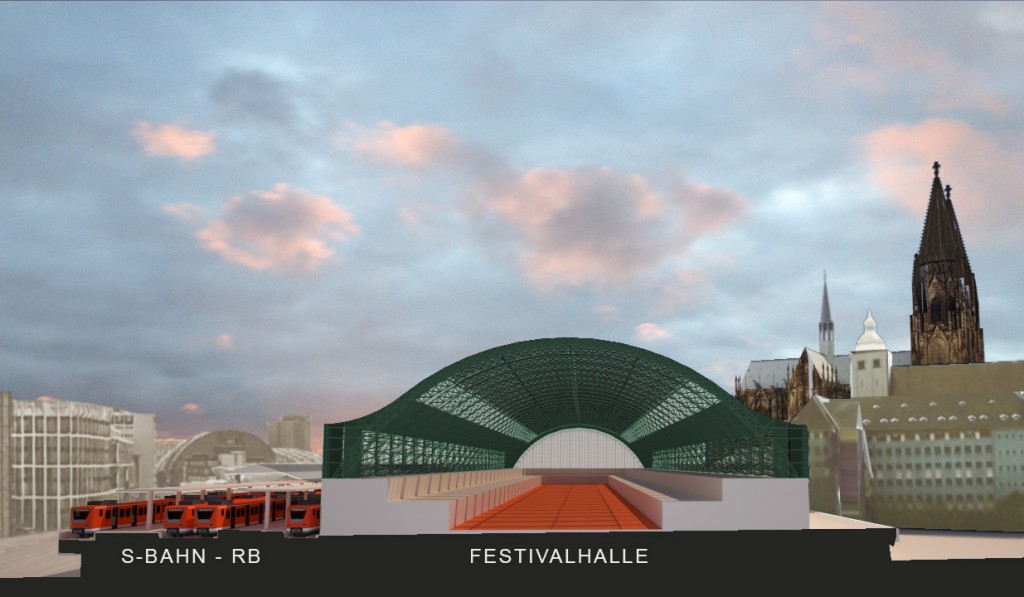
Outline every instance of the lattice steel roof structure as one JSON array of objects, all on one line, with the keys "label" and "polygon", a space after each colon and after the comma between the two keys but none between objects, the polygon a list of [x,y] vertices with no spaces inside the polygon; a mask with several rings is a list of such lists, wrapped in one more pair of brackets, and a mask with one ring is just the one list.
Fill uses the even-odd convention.
[{"label": "lattice steel roof structure", "polygon": [[356,420],[325,425],[323,478],[347,478],[511,468],[530,445],[549,434],[567,428],[591,428],[610,434],[631,448],[646,468],[727,474],[807,478],[807,427],[766,418],[745,407],[721,387],[686,366],[651,351],[616,342],[577,338],[554,338],[525,341],[492,348],[459,361],[431,375],[384,408]]}]

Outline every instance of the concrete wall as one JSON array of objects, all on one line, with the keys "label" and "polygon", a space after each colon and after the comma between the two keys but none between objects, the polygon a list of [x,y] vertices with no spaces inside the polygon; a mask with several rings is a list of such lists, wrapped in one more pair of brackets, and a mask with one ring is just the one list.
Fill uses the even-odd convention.
[{"label": "concrete wall", "polygon": [[324,479],[323,484],[322,533],[326,535],[450,533],[453,527],[543,483],[607,483],[634,506],[664,530],[782,530],[805,529],[809,527],[808,479],[778,479],[751,477],[731,477],[639,469],[608,470],[603,476],[596,470],[585,470],[575,476],[571,470],[543,469],[544,475],[526,474],[540,472],[535,469],[510,469],[506,470],[362,479]]},{"label": "concrete wall", "polygon": [[322,484],[321,534],[327,535],[392,534],[425,534],[448,533],[456,526],[524,493],[540,485],[542,477],[526,475],[523,469],[504,469],[489,471],[478,471],[361,479],[323,479]]},{"label": "concrete wall", "polygon": [[809,496],[807,479],[782,479],[751,477],[731,477],[646,470],[627,471],[623,476],[630,481],[665,494],[677,500],[663,503],[662,526],[663,530],[788,530],[809,528]]}]

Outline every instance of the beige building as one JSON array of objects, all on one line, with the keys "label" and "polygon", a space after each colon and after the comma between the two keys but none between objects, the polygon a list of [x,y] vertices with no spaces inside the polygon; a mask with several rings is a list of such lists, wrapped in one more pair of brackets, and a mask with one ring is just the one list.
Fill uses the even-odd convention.
[{"label": "beige building", "polygon": [[311,420],[310,416],[294,415],[282,416],[278,421],[268,423],[268,443],[273,448],[292,448],[307,451],[311,450],[310,432],[311,428]]},{"label": "beige building", "polygon": [[[1024,390],[1008,388],[1024,388],[1024,362],[1004,362],[893,368],[893,387],[910,392],[832,402],[816,397],[793,421],[808,426],[810,444],[811,508],[816,510],[860,518],[892,526],[952,529],[1024,530]],[[847,455],[862,452],[860,474],[853,474],[848,467],[854,459]],[[857,416],[844,418],[835,414],[853,405],[857,405]],[[847,503],[864,503],[861,516],[847,507]],[[842,499],[837,500],[833,494],[837,489]]]},{"label": "beige building", "polygon": [[67,514],[71,506],[92,500],[117,498],[114,490],[136,486],[145,461],[153,462],[153,444],[146,439],[155,435],[154,414],[140,415],[99,405],[46,398],[32,401],[14,400],[9,392],[0,393],[0,441],[3,448],[0,458],[0,494],[3,498],[0,513],[0,532],[4,536],[26,533],[60,530],[67,527]]}]

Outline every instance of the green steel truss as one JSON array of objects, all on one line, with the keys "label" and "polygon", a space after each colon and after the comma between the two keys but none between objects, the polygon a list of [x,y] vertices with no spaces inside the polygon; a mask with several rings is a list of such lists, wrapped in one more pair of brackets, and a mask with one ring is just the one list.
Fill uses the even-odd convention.
[{"label": "green steel truss", "polygon": [[601,430],[628,445],[647,468],[727,474],[807,478],[807,428],[766,418],[743,406],[721,387],[687,367],[662,355],[624,344],[596,339],[557,338],[526,341],[497,347],[463,359],[431,375],[383,409],[358,419],[325,425],[323,478],[343,478],[511,468],[530,445],[555,430],[581,427]]}]

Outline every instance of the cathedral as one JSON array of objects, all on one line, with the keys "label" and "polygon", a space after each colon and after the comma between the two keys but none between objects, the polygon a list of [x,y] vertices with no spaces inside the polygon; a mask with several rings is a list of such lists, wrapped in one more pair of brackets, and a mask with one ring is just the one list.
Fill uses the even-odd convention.
[{"label": "cathedral", "polygon": [[735,397],[753,410],[778,420],[791,421],[815,395],[832,400],[856,397],[887,395],[893,367],[984,363],[983,331],[980,326],[977,288],[951,199],[951,187],[942,185],[939,175],[940,164],[933,164],[934,176],[918,252],[914,257],[912,277],[912,311],[910,317],[911,350],[890,352],[878,335],[869,311],[864,332],[852,354],[835,355],[834,326],[830,312],[827,278],[823,282],[818,351],[806,347],[798,358],[752,361],[745,375],[735,379]]},{"label": "cathedral", "polygon": [[910,317],[912,365],[927,365],[984,362],[983,331],[980,326],[977,289],[951,199],[951,187],[947,184],[944,195],[938,172],[940,166],[937,161],[933,167],[935,173],[919,251],[914,258],[912,287],[913,297],[913,311]]},{"label": "cathedral", "polygon": [[943,529],[1024,531],[1024,379],[1024,361],[985,362],[977,289],[951,198],[951,186],[943,186],[936,163],[919,249],[914,258],[911,278],[910,351],[889,351],[869,310],[860,337],[848,355],[834,355],[834,325],[830,313],[827,280],[823,289],[818,349],[805,348],[798,358],[752,361],[743,378],[736,377],[736,398],[760,414],[807,426],[810,505],[813,510],[899,527]]}]

